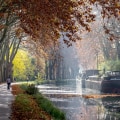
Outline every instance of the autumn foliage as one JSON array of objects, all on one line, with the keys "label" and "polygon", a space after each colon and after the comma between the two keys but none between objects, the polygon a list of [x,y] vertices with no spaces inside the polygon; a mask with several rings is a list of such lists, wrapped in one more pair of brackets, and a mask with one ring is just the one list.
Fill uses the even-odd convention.
[{"label": "autumn foliage", "polygon": [[[75,41],[80,38],[76,35],[76,32],[80,30],[80,33],[85,30],[90,31],[90,28],[89,23],[95,21],[95,15],[92,14],[93,6],[101,7],[101,14],[103,18],[109,18],[113,16],[114,16],[119,19],[120,11],[120,1],[118,0],[67,0],[28,0],[30,1],[22,0],[6,0],[2,2],[1,3],[0,14],[1,18],[7,19],[8,15],[12,15],[17,16],[14,18],[18,19],[18,22],[20,26],[24,31],[26,33],[31,36],[34,41],[38,41],[42,44],[46,44],[51,42],[49,41],[56,41],[61,35],[66,36],[70,39],[69,40],[64,37],[64,43],[69,44],[68,40],[69,41]],[[0,24],[0,30],[1,30],[6,27],[5,26],[4,24]],[[20,30],[21,29],[17,30],[17,34],[20,34],[18,33],[22,31]]]}]

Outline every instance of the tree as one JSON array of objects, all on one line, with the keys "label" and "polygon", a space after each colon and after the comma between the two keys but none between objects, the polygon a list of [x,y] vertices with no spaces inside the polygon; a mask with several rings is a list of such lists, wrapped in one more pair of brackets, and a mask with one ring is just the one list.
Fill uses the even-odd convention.
[{"label": "tree", "polygon": [[[8,75],[11,75],[12,78],[12,62],[14,58],[20,43],[21,39],[16,37],[14,34],[15,34],[12,30],[8,32],[7,32],[4,38],[4,40],[0,45],[1,46],[0,51],[1,54],[0,59],[0,71],[1,69],[0,75],[2,79],[0,80],[4,81]],[[14,29],[13,26],[12,29]],[[12,34],[14,35],[11,35]]]},{"label": "tree", "polygon": [[[8,14],[13,15],[19,22],[20,27],[23,28],[24,32],[32,36],[33,40],[35,41],[39,40],[42,45],[49,44],[51,40],[52,41],[56,41],[60,36],[62,31],[63,32],[67,33],[66,34],[62,34],[64,37],[64,42],[70,46],[71,45],[70,41],[75,41],[79,39],[81,39],[76,35],[76,31],[80,29],[82,31],[86,31],[84,30],[90,31],[90,28],[89,23],[94,21],[96,16],[91,13],[94,5],[99,6],[102,8],[101,13],[104,19],[105,17],[110,18],[112,13],[115,17],[119,17],[119,11],[120,5],[119,0],[105,0],[107,1],[101,0],[102,1],[96,0],[90,0],[86,1],[82,0],[78,1],[70,0],[44,0],[46,1],[40,0],[34,0],[36,1],[31,0],[27,1],[23,0],[9,0],[11,1],[5,0],[1,0],[1,6],[0,10],[1,16],[4,16]],[[65,36],[70,39],[69,40],[65,38]],[[1,24],[2,29],[4,25]],[[2,38],[0,41],[3,42]],[[7,29],[3,30],[6,31],[6,30]]]},{"label": "tree", "polygon": [[117,57],[118,59],[119,52],[118,52],[120,47],[119,46],[119,20],[115,18],[116,17],[112,15],[109,19],[105,15],[103,20],[103,16],[100,14],[102,10],[100,6],[95,7],[94,5],[93,14],[97,15],[96,16],[96,21],[94,23],[90,24],[90,28],[92,28],[92,29],[89,33],[85,32],[82,35],[83,37],[81,41],[77,41],[77,46],[79,46],[78,50],[78,54],[80,57],[80,61],[84,69],[89,69],[98,68],[98,63],[100,64],[102,62],[106,60],[116,60]]},{"label": "tree", "polygon": [[[108,19],[113,16],[115,16],[115,18],[119,19],[120,7],[120,5],[119,0],[88,0],[86,1],[82,0],[78,1],[72,0],[32,0],[27,1],[23,0],[0,0],[0,47],[1,45],[0,50],[2,54],[0,61],[0,65],[1,75],[0,75],[3,79],[4,80],[3,76],[5,76],[4,73],[8,67],[6,63],[4,58],[9,57],[8,52],[9,54],[10,49],[4,49],[9,47],[8,40],[11,40],[11,44],[12,43],[12,39],[8,38],[8,36],[14,36],[15,40],[21,41],[21,33],[25,33],[25,35],[29,35],[30,36],[32,41],[36,42],[36,44],[39,43],[40,47],[44,49],[45,44],[46,45],[51,46],[51,42],[55,44],[59,42],[58,39],[61,36],[63,36],[63,41],[69,46],[71,46],[73,41],[74,42],[81,39],[81,37],[77,35],[77,31],[79,30],[79,34],[81,34],[83,30],[84,31],[90,31],[90,28],[89,23],[93,22],[95,19],[95,15],[92,14],[92,9],[94,5],[101,7],[101,13],[104,20]],[[12,33],[10,31],[13,26],[17,28],[15,29],[14,29]],[[6,64],[6,67],[4,67],[4,64]],[[104,29],[106,29],[105,26]],[[17,50],[16,48],[15,51]]]},{"label": "tree", "polygon": [[[94,21],[96,16],[92,14],[92,9],[94,5],[99,6],[102,8],[101,12],[103,19],[108,17],[108,19],[112,17],[111,15],[116,16],[114,17],[119,18],[120,5],[119,0],[100,0],[90,0],[86,1],[82,0],[78,1],[70,0],[48,0],[42,1],[44,0],[40,0],[32,1],[34,0],[24,1],[25,0],[18,1],[14,0],[9,4],[12,4],[12,6],[17,5],[17,7],[12,8],[16,13],[16,15],[18,15],[20,20],[21,26],[27,34],[31,35],[34,41],[35,41],[39,40],[41,44],[49,44],[51,40],[55,41],[60,37],[61,33],[61,32],[65,32],[67,34],[62,34],[64,37],[64,42],[69,45],[71,45],[70,41],[75,41],[79,39],[77,35],[76,36],[76,31],[80,29],[82,31],[86,31],[84,30],[90,31],[90,28],[89,23]],[[65,38],[65,36],[70,39],[69,40]]]},{"label": "tree", "polygon": [[10,1],[2,0],[0,2],[0,54],[1,52],[0,61],[0,79],[1,77],[0,81],[5,81],[9,74],[12,78],[12,61],[16,53],[20,43],[21,39],[21,35],[18,31],[20,30],[18,26],[17,20],[18,20],[14,13],[15,12],[10,11],[10,5],[9,7],[6,5],[9,5]]},{"label": "tree", "polygon": [[35,63],[32,62],[32,58],[30,56],[27,51],[20,49],[19,49],[13,61],[13,72],[14,70],[13,75],[15,79],[16,77],[16,80],[25,80],[29,79],[29,81],[32,77],[33,79],[35,74],[34,71],[36,70]]}]

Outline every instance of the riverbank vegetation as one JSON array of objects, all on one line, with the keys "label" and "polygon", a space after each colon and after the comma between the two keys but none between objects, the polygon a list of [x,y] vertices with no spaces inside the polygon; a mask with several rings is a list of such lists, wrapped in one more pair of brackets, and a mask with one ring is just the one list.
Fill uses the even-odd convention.
[{"label": "riverbank vegetation", "polygon": [[46,120],[65,120],[65,114],[60,110],[53,105],[51,101],[50,102],[47,98],[37,91],[39,90],[34,86],[36,85],[30,85],[28,86],[24,84],[25,85],[12,85],[12,92],[15,96],[16,95],[15,99],[12,105],[12,111],[11,120],[19,120],[17,119],[22,120],[20,119],[24,120],[29,119]]},{"label": "riverbank vegetation", "polygon": [[103,68],[107,71],[120,71],[120,60],[118,59],[114,59],[116,60],[108,60],[104,62],[103,62],[99,65],[101,69]]}]

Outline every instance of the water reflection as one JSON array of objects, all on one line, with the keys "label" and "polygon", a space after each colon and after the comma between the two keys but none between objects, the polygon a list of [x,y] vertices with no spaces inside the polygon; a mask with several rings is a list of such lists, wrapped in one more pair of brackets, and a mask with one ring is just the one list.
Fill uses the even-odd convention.
[{"label": "water reflection", "polygon": [[116,96],[110,97],[112,96],[102,97],[93,97],[87,98],[89,97],[83,97],[84,95],[91,94],[95,94],[95,91],[85,90],[87,89],[82,89],[80,81],[72,80],[66,80],[58,82],[57,82],[53,84],[49,83],[50,84],[39,85],[38,87],[40,91],[41,92],[45,95],[58,107],[66,113],[66,116],[67,120],[120,120],[120,98],[119,96],[115,97]]},{"label": "water reflection", "polygon": [[107,109],[107,113],[108,113],[106,117],[106,118],[111,120],[115,119],[116,120],[120,120],[120,96],[113,96],[115,97],[111,96],[113,97],[110,96],[102,98],[102,102],[104,107]]}]

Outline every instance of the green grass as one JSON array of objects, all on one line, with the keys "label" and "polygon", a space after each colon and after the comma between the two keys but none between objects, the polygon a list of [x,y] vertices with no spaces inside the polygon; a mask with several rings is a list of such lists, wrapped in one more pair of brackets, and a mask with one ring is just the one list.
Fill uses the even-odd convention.
[{"label": "green grass", "polygon": [[65,120],[65,114],[59,109],[55,106],[54,107],[53,103],[46,98],[40,94],[38,93],[39,94],[35,94],[34,97],[39,106],[45,111],[51,115],[54,119],[55,120]]},{"label": "green grass", "polygon": [[19,106],[20,108],[18,110],[19,112],[22,111],[24,112],[29,111],[31,110],[30,101],[28,97],[29,96],[27,96],[23,94],[19,94],[16,98],[15,101]]}]

